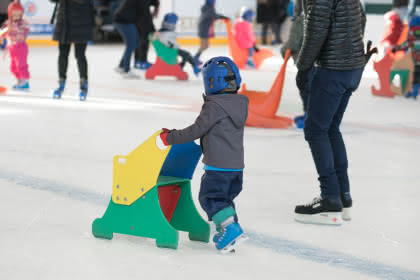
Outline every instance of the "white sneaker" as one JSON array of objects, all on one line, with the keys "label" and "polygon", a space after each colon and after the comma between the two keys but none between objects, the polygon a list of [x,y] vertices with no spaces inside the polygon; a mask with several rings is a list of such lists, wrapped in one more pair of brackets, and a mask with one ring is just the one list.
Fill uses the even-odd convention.
[{"label": "white sneaker", "polygon": [[122,74],[122,77],[126,79],[140,79],[140,76],[135,73],[131,71],[127,72],[123,72]]}]

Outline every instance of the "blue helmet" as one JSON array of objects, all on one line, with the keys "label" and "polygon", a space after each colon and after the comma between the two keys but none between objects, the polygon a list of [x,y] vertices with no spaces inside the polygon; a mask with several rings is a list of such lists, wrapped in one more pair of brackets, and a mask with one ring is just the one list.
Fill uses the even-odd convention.
[{"label": "blue helmet", "polygon": [[251,9],[246,9],[248,10],[245,10],[241,16],[244,20],[249,22],[253,22],[255,14]]},{"label": "blue helmet", "polygon": [[207,95],[211,95],[221,93],[233,93],[238,91],[240,87],[241,81],[240,73],[238,68],[234,62],[230,58],[221,56],[212,58],[205,63],[202,67],[203,83],[204,81],[205,93]]},{"label": "blue helmet", "polygon": [[420,27],[420,16],[413,16],[410,21],[409,23],[409,27]]},{"label": "blue helmet", "polygon": [[175,30],[178,19],[178,18],[177,14],[173,13],[168,13],[164,16],[162,24],[162,28],[168,29],[171,30]]},{"label": "blue helmet", "polygon": [[216,1],[217,0],[206,0],[205,4],[206,2],[206,5],[210,5],[214,6]]}]

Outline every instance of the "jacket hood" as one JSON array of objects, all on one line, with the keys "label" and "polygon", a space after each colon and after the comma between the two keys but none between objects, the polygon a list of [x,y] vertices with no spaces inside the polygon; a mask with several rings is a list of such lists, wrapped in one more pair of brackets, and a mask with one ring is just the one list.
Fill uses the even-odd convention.
[{"label": "jacket hood", "polygon": [[220,106],[226,113],[231,119],[236,127],[239,128],[244,126],[248,115],[248,105],[249,101],[247,97],[243,95],[237,94],[218,94],[216,95],[206,96],[205,99],[206,100],[214,102]]}]

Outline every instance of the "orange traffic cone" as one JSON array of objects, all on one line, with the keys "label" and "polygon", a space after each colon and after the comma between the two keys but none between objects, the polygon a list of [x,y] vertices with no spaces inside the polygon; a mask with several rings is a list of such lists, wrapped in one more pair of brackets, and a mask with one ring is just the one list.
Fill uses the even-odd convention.
[{"label": "orange traffic cone", "polygon": [[[228,39],[228,43],[229,51],[235,63],[240,69],[244,68],[247,62],[248,58],[248,50],[239,47],[233,34],[232,30],[232,26],[230,20],[224,20],[227,29]],[[253,59],[257,69],[261,66],[265,59],[274,56],[271,50],[264,48],[260,48],[258,52],[254,52]]]},{"label": "orange traffic cone", "polygon": [[7,88],[2,86],[0,86],[0,95],[2,95],[6,94],[7,90]]},{"label": "orange traffic cone", "polygon": [[286,52],[284,62],[269,92],[265,92],[251,91],[246,89],[246,85],[244,83],[240,93],[249,98],[249,107],[248,118],[246,124],[248,126],[268,128],[287,128],[292,126],[293,122],[291,118],[279,116],[276,115],[281,99],[285,76],[287,63],[291,55],[291,51],[289,48]]}]

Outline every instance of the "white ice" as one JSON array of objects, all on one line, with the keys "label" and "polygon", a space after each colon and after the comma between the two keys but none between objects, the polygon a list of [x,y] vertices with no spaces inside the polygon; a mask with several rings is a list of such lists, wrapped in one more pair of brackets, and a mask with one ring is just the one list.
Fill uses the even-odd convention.
[{"label": "white ice", "polygon": [[[51,100],[51,93],[56,84],[56,48],[30,48],[31,93],[9,93],[0,98],[0,279],[101,279],[332,279],[391,279],[420,280],[420,215],[417,207],[420,201],[420,102],[401,98],[390,99],[373,97],[370,92],[371,85],[378,83],[369,64],[359,89],[352,98],[343,122],[342,129],[348,148],[351,188],[354,201],[353,220],[337,227],[298,224],[293,219],[294,205],[310,200],[319,193],[317,178],[310,151],[301,131],[295,129],[279,130],[247,128],[245,137],[246,163],[243,191],[237,200],[240,222],[251,237],[235,254],[224,256],[217,254],[213,244],[190,242],[186,234],[182,233],[178,250],[158,249],[152,239],[116,235],[112,241],[93,238],[90,225],[94,219],[103,215],[111,193],[112,159],[115,154],[127,154],[154,132],[162,127],[182,128],[192,123],[200,110],[202,87],[201,79],[193,77],[186,83],[163,78],[155,81],[121,79],[113,70],[122,54],[122,45],[90,45],[88,49],[90,82],[90,91],[87,102],[81,103],[76,98],[78,91],[78,76],[73,55],[70,60],[68,86],[62,100]],[[270,61],[259,71],[242,71],[243,79],[251,89],[268,90],[283,60],[277,58]],[[279,113],[291,116],[301,113],[301,104],[294,83],[295,67],[290,63]],[[381,17],[369,17],[368,35],[377,42],[383,25]],[[14,81],[8,69],[8,61],[0,61],[0,85],[11,87]],[[202,168],[201,162],[192,181],[194,199],[199,209],[197,198]],[[227,47],[212,47],[203,57],[227,54]]]}]

